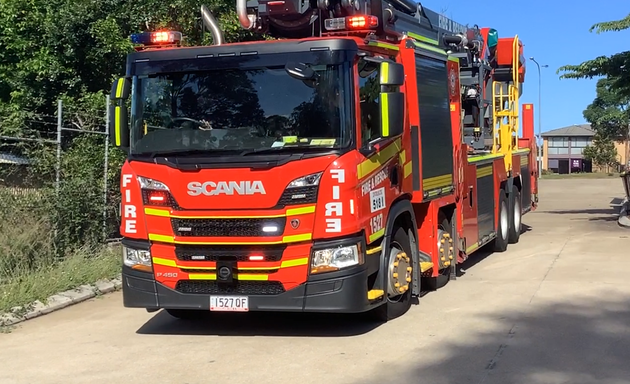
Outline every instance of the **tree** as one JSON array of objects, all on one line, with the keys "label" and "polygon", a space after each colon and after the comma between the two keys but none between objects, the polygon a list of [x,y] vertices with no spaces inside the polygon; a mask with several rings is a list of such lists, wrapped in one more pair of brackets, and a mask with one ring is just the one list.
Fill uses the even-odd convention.
[{"label": "tree", "polygon": [[[105,99],[115,78],[124,74],[126,55],[134,49],[128,37],[133,33],[166,28],[181,31],[184,37],[183,45],[208,45],[212,43],[211,35],[202,28],[200,6],[205,3],[213,12],[223,28],[226,42],[265,39],[241,28],[237,19],[234,0],[172,0],[167,2],[154,0],[93,0],[87,1],[65,0],[2,0],[0,7],[0,134],[15,137],[55,137],[57,100],[62,98],[64,107],[63,123],[66,127],[100,131],[104,129]],[[61,174],[61,199],[55,203],[54,214],[64,230],[59,236],[64,243],[80,244],[101,236],[104,141],[103,135],[64,133]],[[38,179],[46,178],[50,189],[55,176],[56,154],[54,145],[26,143],[32,159],[36,158],[36,164],[31,169],[34,177]],[[110,193],[108,197],[112,211],[117,207],[120,164],[125,155],[116,148],[110,148],[109,157],[110,168],[107,177]],[[250,100],[239,106],[241,112],[253,106],[257,103]]]},{"label": "tree", "polygon": [[603,138],[597,134],[596,134],[593,140],[593,145],[585,147],[583,153],[585,159],[590,160],[596,165],[600,167],[613,167],[617,165],[617,152],[614,143],[614,141],[609,138]]},{"label": "tree", "polygon": [[621,142],[628,138],[628,129],[630,122],[630,95],[624,95],[614,88],[609,77],[598,80],[596,88],[596,97],[592,103],[584,110],[583,115],[586,120],[591,124],[592,129],[598,133],[599,137],[616,141]]},{"label": "tree", "polygon": [[[621,95],[626,96],[630,96],[630,51],[624,51],[610,56],[600,56],[577,65],[566,65],[558,69],[557,73],[564,72],[561,78],[572,79],[594,78],[595,77],[604,76],[608,78],[610,88],[616,91]],[[599,23],[593,25],[589,31],[591,32],[595,30],[597,34],[604,32],[619,31],[630,28],[630,14],[624,18],[619,20]]]}]

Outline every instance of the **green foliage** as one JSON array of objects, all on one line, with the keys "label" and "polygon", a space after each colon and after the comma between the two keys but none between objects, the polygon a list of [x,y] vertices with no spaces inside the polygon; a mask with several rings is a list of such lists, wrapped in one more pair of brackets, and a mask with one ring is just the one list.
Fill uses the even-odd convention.
[{"label": "green foliage", "polygon": [[590,160],[596,165],[600,167],[617,166],[617,152],[613,140],[596,135],[593,140],[593,145],[584,148],[583,153],[585,159]]},{"label": "green foliage", "polygon": [[[559,68],[557,73],[565,72],[560,77],[567,79],[577,79],[598,77],[603,76],[608,78],[610,87],[625,96],[630,96],[630,51],[624,51],[610,56],[600,56],[576,65],[566,65]],[[626,30],[630,28],[630,14],[624,18],[620,20],[598,23],[590,28],[591,33],[594,29],[597,33]]]},{"label": "green foliage", "polygon": [[597,81],[597,95],[594,101],[587,107],[583,113],[585,119],[589,122],[594,130],[598,133],[599,137],[618,141],[622,141],[628,137],[628,129],[630,122],[630,95],[623,95],[613,88],[610,79],[604,78]]},{"label": "green foliage", "polygon": [[[58,99],[63,101],[63,125],[68,128],[104,132],[106,97],[115,78],[125,73],[126,54],[134,50],[129,38],[132,33],[157,30],[163,28],[181,31],[184,36],[183,45],[207,45],[212,43],[212,35],[203,29],[200,8],[203,3],[212,11],[222,27],[226,41],[242,41],[268,38],[242,29],[236,15],[234,1],[175,0],[167,2],[152,0],[127,1],[121,0],[2,0],[0,11],[0,134],[15,137],[54,139]],[[46,217],[57,231],[57,251],[76,244],[102,240],[103,201],[107,199],[107,232],[116,231],[116,211],[119,201],[119,171],[124,160],[124,153],[115,148],[108,150],[107,191],[104,197],[104,154],[105,136],[100,134],[64,132],[60,171],[61,182],[58,198],[53,187],[57,168],[56,146],[49,143],[23,142],[2,143],[2,149],[28,156],[34,162],[27,172],[20,175],[24,180],[45,188],[42,192],[46,197],[41,206],[48,210]]]},{"label": "green foliage", "polygon": [[[183,45],[207,45],[212,43],[211,35],[202,28],[200,9],[202,0],[173,0],[168,2],[152,0],[0,0],[0,134],[13,137],[55,139],[57,102],[63,101],[63,127],[104,133],[106,97],[115,78],[124,74],[127,54],[134,50],[128,37],[133,33],[166,28],[181,31],[184,36]],[[106,235],[117,230],[117,210],[120,202],[119,179],[124,153],[116,148],[108,148],[108,168],[104,168],[105,136],[97,133],[76,133],[67,131],[63,133],[58,195],[54,184],[57,168],[57,147],[49,142],[0,142],[0,151],[27,156],[33,165],[4,168],[0,164],[0,186],[11,184],[12,188],[0,188],[0,261],[0,310],[46,297],[59,291],[113,276],[120,272],[120,253],[93,246],[103,240],[103,207],[106,198]],[[241,28],[235,12],[235,1],[212,0],[204,4],[214,13],[223,28],[226,41],[265,39]]]}]

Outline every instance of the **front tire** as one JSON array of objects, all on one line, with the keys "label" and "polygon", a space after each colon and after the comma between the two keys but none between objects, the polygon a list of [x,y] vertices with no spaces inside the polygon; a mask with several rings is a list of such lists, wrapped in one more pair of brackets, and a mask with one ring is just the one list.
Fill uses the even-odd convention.
[{"label": "front tire", "polygon": [[497,233],[496,237],[494,241],[494,252],[503,252],[507,250],[508,244],[509,228],[510,226],[509,221],[510,218],[507,195],[503,189],[499,193],[499,216],[498,220]]},{"label": "front tire", "polygon": [[387,255],[385,287],[385,303],[373,310],[373,314],[376,320],[383,322],[387,322],[403,315],[410,309],[412,302],[412,291],[414,262],[412,257],[412,253],[409,235],[402,227],[398,227],[395,232],[389,247]]}]

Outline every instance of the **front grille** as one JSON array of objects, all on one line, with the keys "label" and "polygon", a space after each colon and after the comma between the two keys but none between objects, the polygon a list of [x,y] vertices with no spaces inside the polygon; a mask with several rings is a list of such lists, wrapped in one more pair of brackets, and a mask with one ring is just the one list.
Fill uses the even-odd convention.
[{"label": "front grille", "polygon": [[[171,219],[173,230],[176,236],[189,237],[265,237],[282,235],[284,231],[286,221],[286,217],[278,218],[258,218],[244,219],[240,218],[220,219],[189,219],[175,218]],[[269,229],[275,228],[275,230],[263,231],[265,227]]]},{"label": "front grille", "polygon": [[249,261],[249,256],[264,256],[264,261],[273,262],[280,261],[282,257],[283,253],[286,248],[286,244],[281,244],[277,245],[259,245],[255,246],[247,245],[219,246],[202,246],[176,245],[175,252],[177,259],[183,261],[206,261],[215,262],[219,260],[226,261],[233,261],[242,262]]},{"label": "front grille", "polygon": [[280,199],[277,205],[281,207],[283,206],[301,204],[307,204],[316,203],[317,199],[318,190],[318,186],[308,186],[304,187],[291,188],[286,189]]},{"label": "front grille", "polygon": [[180,280],[176,285],[175,290],[181,293],[192,294],[231,294],[254,295],[276,295],[286,292],[283,286],[280,282],[270,281],[240,281],[233,284],[219,284],[215,281]]}]

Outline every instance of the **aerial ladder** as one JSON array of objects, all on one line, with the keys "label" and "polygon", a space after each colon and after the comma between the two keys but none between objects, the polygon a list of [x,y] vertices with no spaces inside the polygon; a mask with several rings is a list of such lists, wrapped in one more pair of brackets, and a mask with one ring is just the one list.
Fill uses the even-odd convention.
[{"label": "aerial ladder", "polygon": [[522,92],[525,73],[525,62],[522,43],[518,37],[499,38],[496,29],[471,27],[456,22],[411,0],[394,0],[390,2],[378,0],[236,0],[239,20],[243,28],[282,38],[301,38],[326,35],[348,35],[348,31],[335,33],[334,28],[340,17],[348,20],[354,15],[372,15],[377,20],[384,20],[383,25],[378,25],[368,40],[397,42],[406,35],[420,42],[444,49],[459,59],[462,102],[462,112],[463,136],[460,140],[466,145],[468,155],[503,154],[507,172],[512,168],[512,155],[519,150],[519,98]]}]

